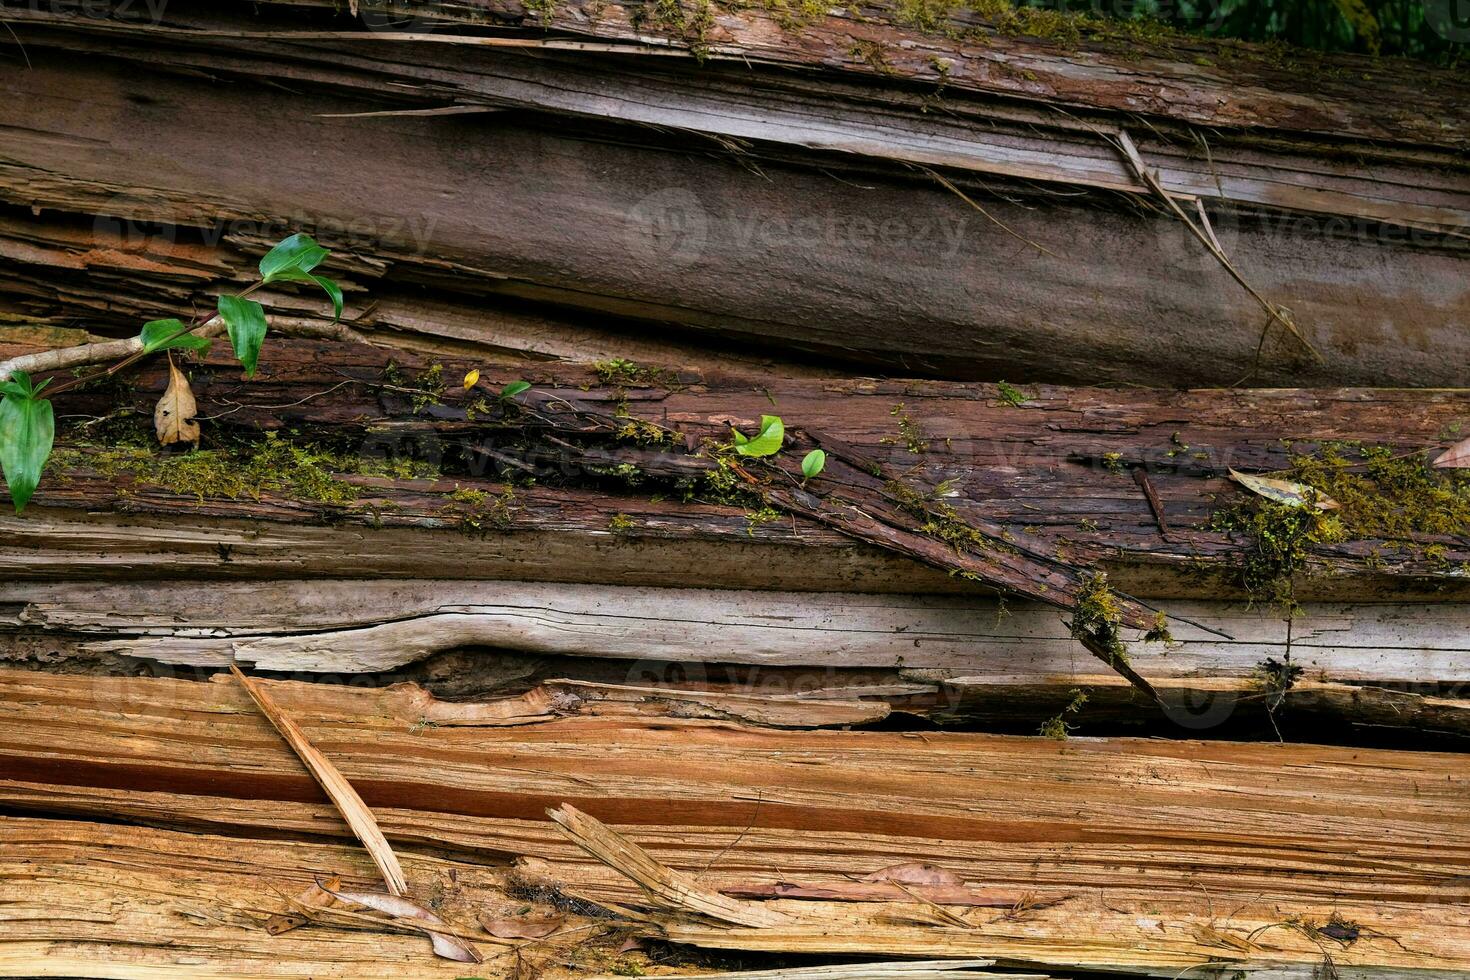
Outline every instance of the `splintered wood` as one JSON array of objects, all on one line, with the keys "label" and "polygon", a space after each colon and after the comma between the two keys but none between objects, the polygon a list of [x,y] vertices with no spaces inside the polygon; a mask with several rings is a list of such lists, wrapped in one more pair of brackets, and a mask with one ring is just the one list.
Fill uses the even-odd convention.
[{"label": "splintered wood", "polygon": [[[409,884],[437,873],[475,889],[492,866],[515,869],[517,888],[604,903],[640,934],[714,949],[914,957],[992,958],[1003,964],[1190,976],[1189,968],[1280,969],[1271,975],[1309,978],[1329,960],[1337,969],[1470,976],[1470,928],[1463,913],[1470,865],[1470,776],[1455,755],[1292,745],[1075,739],[1065,742],[983,735],[755,730],[728,722],[579,717],[507,727],[429,727],[392,692],[262,680],[258,682],[356,788],[402,859]],[[106,976],[165,976],[142,965],[218,947],[217,976],[284,976],[337,956],[354,970],[372,956],[441,976],[421,937],[303,928],[270,940],[263,922],[294,907],[285,898],[335,874],[358,889],[372,880],[371,863],[358,847],[259,841],[262,835],[348,838],[351,831],[234,681],[205,684],[146,678],[71,677],[0,671],[0,806],[11,923],[0,937],[0,962],[22,962],[46,941],[77,971]],[[884,869],[901,894],[842,896],[829,895]],[[1014,905],[941,904],[950,879],[977,895],[1013,897]],[[821,898],[749,898],[777,885],[808,889]],[[438,911],[454,927],[477,921],[454,904]],[[144,832],[94,824],[99,818],[169,828]],[[99,852],[127,873],[95,871]],[[70,821],[34,821],[23,813],[65,814]],[[278,874],[279,899],[258,881]],[[898,870],[917,861],[946,873]],[[569,834],[545,817],[558,806]]]}]

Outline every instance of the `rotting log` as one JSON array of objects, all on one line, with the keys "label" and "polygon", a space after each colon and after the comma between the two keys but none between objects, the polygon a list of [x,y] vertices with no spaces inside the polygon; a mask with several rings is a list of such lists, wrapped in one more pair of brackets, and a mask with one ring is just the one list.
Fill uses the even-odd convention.
[{"label": "rotting log", "polygon": [[[290,900],[317,881],[339,875],[345,887],[368,891],[382,887],[366,854],[356,844],[280,838],[276,834],[216,836],[76,820],[43,819],[0,816],[0,878],[7,894],[0,922],[0,971],[9,976],[46,977],[84,976],[114,980],[301,980],[305,978],[463,978],[467,965],[434,958],[426,941],[410,931],[323,912],[318,923],[277,936],[264,928],[270,916],[296,911]],[[483,862],[405,853],[411,892],[459,927],[478,933],[477,916],[514,916],[529,905],[542,915],[555,910],[515,889],[513,873]],[[567,934],[523,953],[552,977],[580,974],[608,958],[619,942],[605,924],[572,915],[562,930]],[[478,934],[486,975],[504,976],[514,964],[514,943]]]},{"label": "rotting log", "polygon": [[[1081,739],[1067,741],[947,734],[776,732],[698,721],[575,718],[511,727],[426,727],[382,691],[266,681],[277,700],[357,788],[410,868],[519,863],[521,873],[597,901],[640,906],[643,892],[626,877],[594,860],[544,818],[546,808],[567,803],[610,824],[666,866],[697,876],[702,888],[745,890],[780,881],[831,888],[893,864],[923,860],[948,869],[978,891],[1024,896],[1015,909],[953,906],[968,928],[938,919],[923,902],[835,903],[783,900],[767,904],[791,919],[791,926],[714,931],[689,920],[667,922],[654,933],[714,947],[809,952],[994,957],[1006,963],[1177,976],[1192,968],[1271,969],[1283,977],[1310,977],[1328,958],[1346,976],[1458,977],[1470,973],[1470,930],[1463,915],[1470,851],[1463,759],[1456,755],[1281,745]],[[27,876],[25,831],[72,828],[95,816],[252,842],[260,835],[334,837],[348,832],[305,771],[236,684],[66,676],[0,671],[0,804],[10,814],[67,815],[79,823],[5,818]],[[163,839],[185,854],[193,836],[111,829],[144,849]],[[176,926],[208,940],[208,909]],[[45,882],[27,885],[27,895],[56,895]],[[75,928],[52,918],[39,931]]]},{"label": "rotting log", "polygon": [[[220,669],[234,662],[294,676],[381,674],[431,678],[455,698],[536,684],[562,700],[538,715],[633,710],[791,727],[850,725],[877,722],[894,710],[948,724],[1036,725],[1085,690],[1089,701],[1067,719],[1089,732],[1094,724],[1143,724],[1153,718],[1124,684],[1086,661],[1058,612],[1036,604],[1001,604],[990,598],[685,589],[495,581],[291,579],[242,583],[154,580],[144,584],[12,583],[0,613],[0,659],[73,666],[129,663],[129,657],[178,668]],[[1291,622],[1270,608],[1176,599],[1166,605],[1180,620],[1168,647],[1142,644],[1136,631],[1126,632],[1134,666],[1161,693],[1173,722],[1199,732],[1280,710],[1295,732],[1313,721],[1347,722],[1428,737],[1470,734],[1470,654],[1464,604],[1306,604]],[[459,723],[455,704],[427,699],[422,718],[436,724]],[[1300,677],[1273,685],[1263,667],[1273,661],[1302,668]],[[406,675],[402,667],[478,647]],[[537,717],[529,708],[507,718]]]},{"label": "rotting log", "polygon": [[[238,448],[215,456],[230,479],[211,484],[209,471],[180,476],[147,449],[115,447],[88,435],[84,418],[133,411],[148,417],[165,381],[162,367],[145,368],[128,391],[85,392],[65,399],[83,427],[63,436],[55,467],[25,517],[0,517],[1,562],[11,578],[217,577],[442,577],[663,584],[677,571],[682,585],[903,592],[954,591],[970,584],[847,544],[803,518],[751,520],[746,503],[731,507],[697,482],[713,463],[683,446],[661,450],[609,442],[589,417],[685,433],[694,449],[700,437],[728,438],[729,423],[751,426],[775,405],[790,427],[879,462],[917,491],[942,490],[955,515],[1049,569],[1104,567],[1127,592],[1161,598],[1238,596],[1249,534],[1208,529],[1213,514],[1253,499],[1225,477],[1229,467],[1248,472],[1285,470],[1336,442],[1377,447],[1416,468],[1470,412],[1470,395],[1457,391],[1273,390],[1166,392],[1028,387],[1017,406],[994,386],[936,382],[793,380],[714,375],[657,378],[610,385],[580,367],[487,368],[475,393],[452,384],[475,362],[425,360],[349,343],[272,339],[255,380],[243,382],[222,350],[191,371],[201,417],[217,419],[219,444]],[[1466,596],[1470,538],[1452,528],[1389,540],[1304,541],[1298,599],[1447,601]],[[257,486],[236,485],[233,465],[249,463],[262,430],[302,434],[307,442],[335,448]],[[535,384],[515,410],[474,407],[518,375]],[[1167,538],[1128,469],[1144,468],[1167,516]],[[384,460],[430,466],[413,479],[380,474]],[[1463,476],[1438,475],[1452,502],[1464,493]],[[539,482],[509,490],[497,471]],[[689,501],[678,499],[677,480],[694,480]],[[811,487],[820,496],[834,488],[820,476]],[[547,414],[559,405],[574,408],[560,421]]]},{"label": "rotting log", "polygon": [[[1313,147],[1291,136],[1288,116],[1311,98],[1277,99],[1279,130],[1212,133],[1202,158],[1188,126],[1136,135],[1144,161],[1186,205],[1210,197],[1218,236],[1249,283],[1287,308],[1324,360],[1315,363],[1277,328],[1257,361],[1265,314],[1174,217],[1136,193],[1144,187],[1105,138],[1121,120],[1052,111],[1044,102],[996,105],[954,92],[941,114],[900,86],[647,58],[402,42],[366,30],[357,38],[235,37],[256,22],[241,11],[178,10],[179,23],[221,28],[206,34],[39,13],[17,22],[37,67],[6,77],[0,119],[14,134],[0,169],[0,201],[130,230],[194,240],[219,236],[255,251],[287,223],[313,229],[336,254],[361,310],[382,296],[385,326],[503,339],[498,323],[478,329],[451,310],[406,309],[400,298],[422,285],[463,298],[484,295],[626,318],[700,343],[743,344],[873,366],[892,374],[1224,385],[1251,373],[1261,383],[1464,384],[1468,183],[1463,163],[1418,132],[1421,92],[1399,109],[1401,144],[1382,134],[1382,119],[1359,132],[1341,99],[1322,118],[1341,118],[1344,132]],[[31,314],[76,317],[88,304],[53,289],[42,257],[16,292]],[[146,191],[116,180],[118,158],[149,161]],[[510,111],[363,118],[360,114],[446,107]],[[939,167],[991,220],[918,168]],[[207,86],[178,71],[225,72],[231,86]],[[271,156],[270,182],[253,177],[258,158],[248,145]],[[1346,154],[1377,153],[1371,180]],[[1158,91],[1139,80],[1129,112]],[[1069,59],[1041,44],[1035,57],[1065,66]],[[311,89],[310,99],[281,89],[281,77]],[[393,186],[394,194],[363,196],[360,185]],[[79,85],[93,94],[83,109],[70,97]],[[777,109],[791,115],[784,128],[768,121]]]}]

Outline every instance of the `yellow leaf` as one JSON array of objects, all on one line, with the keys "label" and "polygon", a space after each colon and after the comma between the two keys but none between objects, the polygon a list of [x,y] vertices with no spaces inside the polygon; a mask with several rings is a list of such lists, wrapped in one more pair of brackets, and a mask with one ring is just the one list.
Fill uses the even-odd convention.
[{"label": "yellow leaf", "polygon": [[1275,502],[1293,506],[1306,506],[1311,505],[1320,510],[1331,510],[1338,509],[1340,505],[1329,497],[1313,488],[1304,484],[1246,474],[1230,469],[1229,476],[1251,491]]},{"label": "yellow leaf", "polygon": [[473,369],[464,375],[463,386],[465,390],[472,389],[478,382],[480,378],[480,371],[477,369]]},{"label": "yellow leaf", "polygon": [[169,445],[181,442],[193,442],[197,447],[201,436],[200,426],[195,420],[197,409],[196,401],[186,377],[170,359],[169,365],[170,375],[169,383],[155,410],[155,426],[157,437],[162,445]]}]

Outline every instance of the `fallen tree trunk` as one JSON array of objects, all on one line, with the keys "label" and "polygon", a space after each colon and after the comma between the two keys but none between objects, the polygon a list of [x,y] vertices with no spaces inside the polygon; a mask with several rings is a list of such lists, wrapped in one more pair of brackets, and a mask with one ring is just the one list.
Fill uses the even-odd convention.
[{"label": "fallen tree trunk", "polygon": [[[789,728],[876,723],[895,710],[949,724],[1035,727],[1085,690],[1087,705],[1066,717],[1087,732],[1097,725],[1143,725],[1154,719],[1120,679],[1087,665],[1061,616],[1041,605],[1003,606],[993,599],[422,580],[286,580],[233,584],[162,580],[144,584],[14,583],[0,615],[5,645],[0,659],[114,666],[132,659],[209,671],[240,662],[278,673],[339,676],[390,671],[466,648],[483,648],[422,671],[456,698],[538,683],[562,701],[548,714],[640,708]],[[1323,722],[1345,722],[1427,738],[1470,734],[1470,655],[1463,604],[1306,605],[1291,622],[1274,610],[1213,602],[1170,601],[1169,611],[1182,618],[1169,647],[1143,645],[1138,631],[1126,633],[1134,666],[1162,695],[1173,723],[1198,731],[1281,712],[1295,731]],[[423,717],[438,724],[454,723],[455,706],[427,701]],[[1299,678],[1271,678],[1271,662],[1301,667]]]},{"label": "fallen tree trunk", "polygon": [[[850,466],[811,484],[817,497],[857,493],[930,529],[924,536],[965,552],[959,520],[1038,568],[1030,589],[1048,602],[1044,577],[1099,564],[1131,592],[1161,597],[1237,595],[1267,572],[1295,571],[1298,598],[1458,598],[1469,588],[1459,570],[1470,554],[1459,515],[1465,489],[1462,476],[1426,470],[1423,460],[1467,413],[1467,397],[1455,392],[1365,391],[1110,392],[1097,389],[1034,388],[1006,398],[998,388],[929,382],[791,381],[713,375],[683,379],[638,371],[610,382],[576,367],[519,372],[536,382],[519,409],[493,408],[485,399],[517,375],[489,366],[474,393],[452,385],[474,362],[430,362],[359,345],[273,339],[256,380],[244,384],[221,353],[193,373],[200,417],[218,417],[228,452],[176,461],[137,445],[97,443],[83,426],[62,438],[54,478],[42,484],[29,518],[0,518],[6,572],[14,577],[81,578],[119,574],[273,576],[288,568],[313,575],[496,578],[660,584],[675,566],[688,586],[952,592],[966,583],[879,560],[804,521],[750,515],[750,498],[728,505],[741,480],[706,482],[715,460],[696,451],[700,438],[727,439],[731,422],[749,427],[775,403],[791,428],[818,434],[832,454],[881,464],[898,479],[887,484]],[[1227,470],[1272,471],[1310,466],[1327,494],[1358,494],[1342,512],[1346,540],[1301,540],[1300,566],[1267,568],[1248,560],[1252,534],[1244,523],[1212,531],[1215,516],[1254,500],[1225,478]],[[1408,529],[1385,538],[1351,533],[1352,528],[1393,529],[1374,516],[1376,493],[1396,493]],[[147,418],[166,381],[162,368],[149,368],[133,388],[132,409]],[[1377,488],[1357,445],[1382,457],[1391,477],[1420,482],[1418,492]],[[117,409],[115,391],[70,396],[68,412],[105,417]],[[319,452],[297,455],[259,432],[301,430]],[[812,555],[798,567],[749,562],[761,552]],[[445,531],[494,536],[494,549],[468,548]],[[1143,470],[1162,510],[1157,514],[1129,471]],[[289,522],[323,524],[278,536],[267,529]],[[634,434],[631,441],[606,430],[610,418]],[[496,473],[534,482],[508,489]],[[689,441],[670,446],[675,430]]]},{"label": "fallen tree trunk", "polygon": [[[717,931],[678,916],[646,931],[706,946],[784,951],[993,957],[1009,963],[1175,976],[1190,968],[1273,969],[1278,976],[1309,977],[1329,959],[1345,975],[1461,976],[1470,971],[1470,935],[1459,912],[1469,852],[1461,761],[1443,754],[1190,742],[1025,739],[889,733],[776,733],[705,722],[572,719],[510,727],[425,727],[380,692],[267,681],[272,695],[351,781],[414,872],[522,858],[521,873],[597,901],[637,906],[647,901],[629,878],[593,859],[543,817],[546,808],[568,803],[614,825],[658,861],[696,877],[702,888],[744,891],[782,881],[830,888],[884,867],[919,860],[941,865],[977,891],[1026,896],[1013,910],[951,906],[964,925],[940,919],[920,901],[871,904],[788,899],[763,903],[792,925]],[[135,678],[66,677],[0,672],[0,711],[6,733],[0,759],[0,802],[7,811],[108,817],[253,841],[264,827],[275,835],[346,835],[347,829],[238,686]],[[112,933],[50,916],[44,927],[7,935],[25,956],[40,936],[110,942]],[[26,874],[37,823],[8,816],[3,826]],[[196,837],[138,831],[131,845],[188,851]],[[73,872],[27,888],[27,900],[53,909]],[[290,845],[315,873],[344,870],[320,845]],[[192,896],[201,921],[225,901],[207,890]],[[207,943],[222,935],[191,920],[172,925]],[[368,865],[359,857],[345,869],[359,876]]]},{"label": "fallen tree trunk", "polygon": [[[191,30],[38,14],[19,23],[37,68],[9,77],[0,121],[20,133],[0,166],[0,199],[102,226],[94,243],[72,245],[96,271],[84,294],[104,283],[108,232],[122,223],[145,255],[154,239],[228,240],[203,266],[230,270],[287,224],[313,229],[336,254],[351,294],[383,302],[383,326],[503,343],[505,327],[465,322],[464,298],[486,295],[687,328],[674,332],[691,343],[751,345],[910,375],[1227,385],[1249,374],[1259,383],[1450,385],[1463,383],[1468,184],[1461,160],[1416,143],[1404,112],[1404,144],[1325,141],[1308,149],[1279,133],[1211,133],[1201,160],[1200,137],[1187,127],[1135,135],[1143,165],[1189,214],[1210,199],[1216,238],[1252,289],[1284,306],[1323,359],[1318,363],[1277,323],[1257,358],[1267,314],[1163,203],[1115,141],[1132,121],[1102,108],[1090,115],[946,94],[937,113],[927,98],[888,84],[686,65],[676,58],[620,60],[610,55],[396,41],[386,34],[242,36],[248,16],[179,11]],[[53,286],[54,258],[26,246],[0,245],[23,271],[16,301],[31,315],[71,317],[98,307]],[[118,157],[149,161],[147,190],[129,189],[115,180]],[[177,292],[202,266],[169,258],[152,269]],[[350,173],[395,193],[368,197],[322,173]],[[237,84],[206,88],[172,71],[225,71]],[[400,298],[428,284],[451,308],[405,306]],[[273,161],[268,187],[251,178],[257,157],[263,147]],[[1342,154],[1377,154],[1371,180]],[[310,99],[281,91],[284,76],[311,90]],[[70,97],[79,86],[94,94],[85,112]],[[185,132],[173,106],[194,106]],[[475,147],[473,154],[438,152],[442,146]],[[1139,275],[1138,256],[1161,256]],[[522,340],[543,352],[562,344]]]}]

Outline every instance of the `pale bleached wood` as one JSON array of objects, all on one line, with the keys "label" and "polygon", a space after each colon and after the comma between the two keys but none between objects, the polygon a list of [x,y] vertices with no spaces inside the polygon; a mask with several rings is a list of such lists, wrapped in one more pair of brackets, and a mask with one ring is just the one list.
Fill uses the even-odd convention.
[{"label": "pale bleached wood", "polygon": [[[238,659],[264,670],[342,673],[391,669],[457,646],[472,645],[556,655],[747,664],[948,669],[960,677],[1063,675],[1089,669],[1060,612],[1035,604],[971,597],[640,587],[512,581],[289,579],[239,585],[171,580],[137,584],[19,582],[9,587],[0,623],[30,631],[79,634],[90,651],[152,658],[164,663],[222,666]],[[1133,660],[1149,677],[1245,677],[1266,658],[1290,655],[1315,681],[1457,685],[1470,681],[1470,607],[1460,603],[1308,603],[1289,626],[1280,610],[1238,602],[1171,600],[1164,604],[1176,617],[1173,646],[1136,645]]]}]

